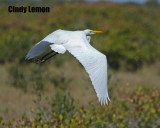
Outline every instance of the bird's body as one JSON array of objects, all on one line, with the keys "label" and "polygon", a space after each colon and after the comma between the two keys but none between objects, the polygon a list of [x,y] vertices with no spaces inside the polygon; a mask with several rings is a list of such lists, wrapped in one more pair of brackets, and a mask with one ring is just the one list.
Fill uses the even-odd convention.
[{"label": "bird's body", "polygon": [[100,33],[100,31],[85,30],[83,31],[70,31],[58,30],[50,34],[37,44],[31,48],[31,49],[28,54],[27,53],[26,59],[31,59],[41,54],[45,51],[48,46],[50,46],[52,50],[56,52],[56,53],[63,54],[67,51],[69,51],[73,56],[79,60],[79,61],[84,67],[88,73],[93,85],[95,90],[97,94],[97,96],[101,104],[103,104],[107,103],[107,99],[109,100],[107,85],[107,61],[106,56],[95,49],[90,45],[90,39],[91,39],[90,35],[95,34],[91,32]]}]

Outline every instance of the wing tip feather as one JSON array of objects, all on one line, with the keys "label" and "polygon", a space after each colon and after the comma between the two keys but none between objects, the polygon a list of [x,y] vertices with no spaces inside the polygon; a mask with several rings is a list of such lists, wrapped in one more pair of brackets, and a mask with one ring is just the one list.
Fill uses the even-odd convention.
[{"label": "wing tip feather", "polygon": [[31,59],[31,56],[30,55],[26,55],[25,58],[25,60],[27,60]]},{"label": "wing tip feather", "polygon": [[108,105],[108,100],[110,103],[110,99],[109,96],[104,96],[106,97],[100,97],[98,98],[101,105]]}]

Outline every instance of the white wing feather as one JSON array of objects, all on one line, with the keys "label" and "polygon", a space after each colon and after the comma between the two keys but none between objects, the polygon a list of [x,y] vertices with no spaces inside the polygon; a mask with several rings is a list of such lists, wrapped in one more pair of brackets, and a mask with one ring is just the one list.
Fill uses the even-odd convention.
[{"label": "white wing feather", "polygon": [[76,44],[79,44],[77,45],[72,45],[75,44],[73,41],[66,44],[65,43],[65,48],[75,57],[77,58],[84,67],[85,69],[88,73],[93,85],[100,103],[103,104],[107,104],[107,99],[110,100],[108,95],[107,82],[107,61],[106,56],[95,49],[87,42],[87,44],[85,43],[81,40],[76,40]]},{"label": "white wing feather", "polygon": [[63,45],[59,44],[54,44],[50,45],[51,49],[56,52],[60,54],[64,54],[66,51],[65,47]]}]

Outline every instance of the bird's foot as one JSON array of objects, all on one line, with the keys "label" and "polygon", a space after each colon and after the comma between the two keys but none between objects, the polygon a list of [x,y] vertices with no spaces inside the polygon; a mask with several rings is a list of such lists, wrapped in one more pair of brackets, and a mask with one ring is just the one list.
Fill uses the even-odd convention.
[{"label": "bird's foot", "polygon": [[32,61],[37,64],[41,64],[41,63],[45,62],[45,60],[40,58],[34,58]]}]

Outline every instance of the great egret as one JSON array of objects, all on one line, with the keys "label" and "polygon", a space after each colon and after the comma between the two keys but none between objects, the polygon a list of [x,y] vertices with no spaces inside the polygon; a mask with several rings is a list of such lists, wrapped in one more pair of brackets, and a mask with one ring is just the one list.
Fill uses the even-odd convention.
[{"label": "great egret", "polygon": [[[98,51],[90,45],[90,39],[91,39],[90,35],[92,35],[96,33],[102,33],[102,31],[98,31],[92,30],[86,29],[88,30],[80,31],[73,31],[57,30],[54,32],[50,34],[34,46],[31,49],[26,56],[27,61],[28,60],[40,55],[41,54],[45,51],[48,46],[50,46],[52,50],[52,51],[48,53],[40,59],[37,61],[43,62],[55,55],[58,54],[63,54],[68,50],[74,57],[78,59],[80,63],[84,66],[85,69],[88,73],[93,85],[100,103],[103,104],[107,104],[107,100],[111,101],[110,100],[108,95],[107,82],[107,61],[106,56]],[[55,52],[53,55],[46,58],[50,53]]]}]

